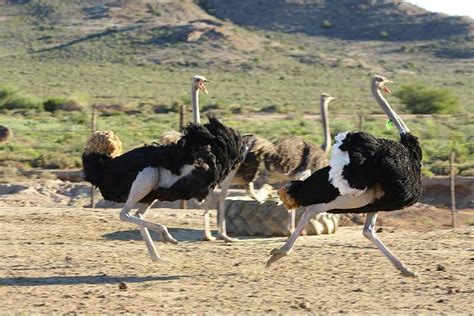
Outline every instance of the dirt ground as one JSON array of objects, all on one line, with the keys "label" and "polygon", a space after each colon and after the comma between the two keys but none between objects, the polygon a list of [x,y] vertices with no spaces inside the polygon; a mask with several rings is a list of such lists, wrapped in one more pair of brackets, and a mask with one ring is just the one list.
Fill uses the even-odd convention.
[{"label": "dirt ground", "polygon": [[246,239],[238,243],[201,242],[202,210],[188,210],[152,209],[148,218],[168,226],[171,233],[181,242],[177,245],[157,243],[157,250],[169,261],[165,263],[153,263],[148,257],[145,246],[137,229],[132,225],[118,221],[118,209],[87,209],[75,207],[37,207],[1,206],[0,211],[0,314],[35,313],[176,313],[361,313],[382,314],[405,313],[471,313],[474,309],[474,230],[472,226],[454,230],[437,230],[421,232],[386,226],[379,236],[405,263],[419,273],[419,278],[404,278],[397,272],[375,247],[362,237],[360,226],[342,227],[336,234],[307,237],[299,241],[294,251],[270,268],[264,268],[270,250],[283,244],[285,238]]}]

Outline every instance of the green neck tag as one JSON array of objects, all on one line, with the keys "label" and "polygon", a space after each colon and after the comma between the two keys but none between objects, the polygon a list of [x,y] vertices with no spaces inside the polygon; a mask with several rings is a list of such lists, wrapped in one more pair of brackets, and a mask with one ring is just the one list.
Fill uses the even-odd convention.
[{"label": "green neck tag", "polygon": [[389,130],[394,126],[393,122],[391,120],[387,120],[385,124],[386,128]]}]

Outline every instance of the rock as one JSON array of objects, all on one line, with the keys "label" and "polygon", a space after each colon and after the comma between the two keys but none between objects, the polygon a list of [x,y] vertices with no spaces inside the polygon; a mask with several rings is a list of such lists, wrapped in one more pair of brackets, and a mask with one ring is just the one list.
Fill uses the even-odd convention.
[{"label": "rock", "polygon": [[298,306],[303,309],[310,309],[311,307],[310,303],[308,302],[302,301],[304,302],[300,302]]},{"label": "rock", "polygon": [[381,227],[379,227],[376,231],[376,233],[381,233],[385,230]]},{"label": "rock", "polygon": [[119,285],[119,289],[123,291],[126,291],[127,289],[127,287],[126,283],[122,282],[120,282]]},{"label": "rock", "polygon": [[448,288],[447,293],[448,294],[454,294],[459,293],[459,290],[454,288]]},{"label": "rock", "polygon": [[446,267],[440,264],[438,264],[437,267],[436,271],[437,269],[437,271],[441,271],[445,272],[446,271]]}]

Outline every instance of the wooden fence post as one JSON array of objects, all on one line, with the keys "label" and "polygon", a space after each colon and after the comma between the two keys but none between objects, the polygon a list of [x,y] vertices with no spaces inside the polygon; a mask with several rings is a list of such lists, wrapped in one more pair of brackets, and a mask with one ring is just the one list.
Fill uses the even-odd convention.
[{"label": "wooden fence post", "polygon": [[[97,117],[97,110],[94,104],[92,107],[91,122],[90,126],[91,130],[91,134],[95,132],[96,131]],[[94,185],[91,184],[91,200],[90,198],[91,204],[90,208],[95,208],[95,190]]]},{"label": "wooden fence post", "polygon": [[[185,105],[181,105],[179,113],[179,131],[181,131],[183,126],[184,126],[185,118],[186,107]],[[185,200],[181,200],[180,203],[180,208],[183,209],[187,209],[187,201]]]},{"label": "wooden fence post", "polygon": [[361,115],[357,116],[359,117],[359,131],[362,131],[363,127],[364,117]]},{"label": "wooden fence post", "polygon": [[455,153],[454,149],[453,149],[450,154],[450,175],[451,199],[451,203],[452,223],[452,227],[456,229],[457,223],[457,217],[456,203],[455,186],[455,176],[456,178],[455,171]]}]

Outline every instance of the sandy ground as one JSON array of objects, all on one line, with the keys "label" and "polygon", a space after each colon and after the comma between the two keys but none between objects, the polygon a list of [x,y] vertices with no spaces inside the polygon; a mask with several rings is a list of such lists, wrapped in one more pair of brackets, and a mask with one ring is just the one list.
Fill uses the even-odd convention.
[{"label": "sandy ground", "polygon": [[474,309],[474,228],[420,232],[385,226],[380,236],[393,251],[420,275],[416,279],[402,277],[378,251],[375,247],[361,236],[361,226],[343,227],[334,235],[304,237],[290,255],[269,268],[264,265],[270,250],[283,244],[284,238],[246,239],[238,243],[201,242],[202,210],[181,211],[162,209],[150,211],[149,219],[165,224],[181,244],[175,245],[156,243],[160,254],[168,259],[168,263],[154,263],[150,261],[139,233],[133,225],[119,221],[117,209],[88,209],[69,207],[32,207],[4,206],[0,209],[0,314],[29,313],[155,313],[160,312],[183,313],[363,313],[382,314],[405,313],[471,313]]}]

